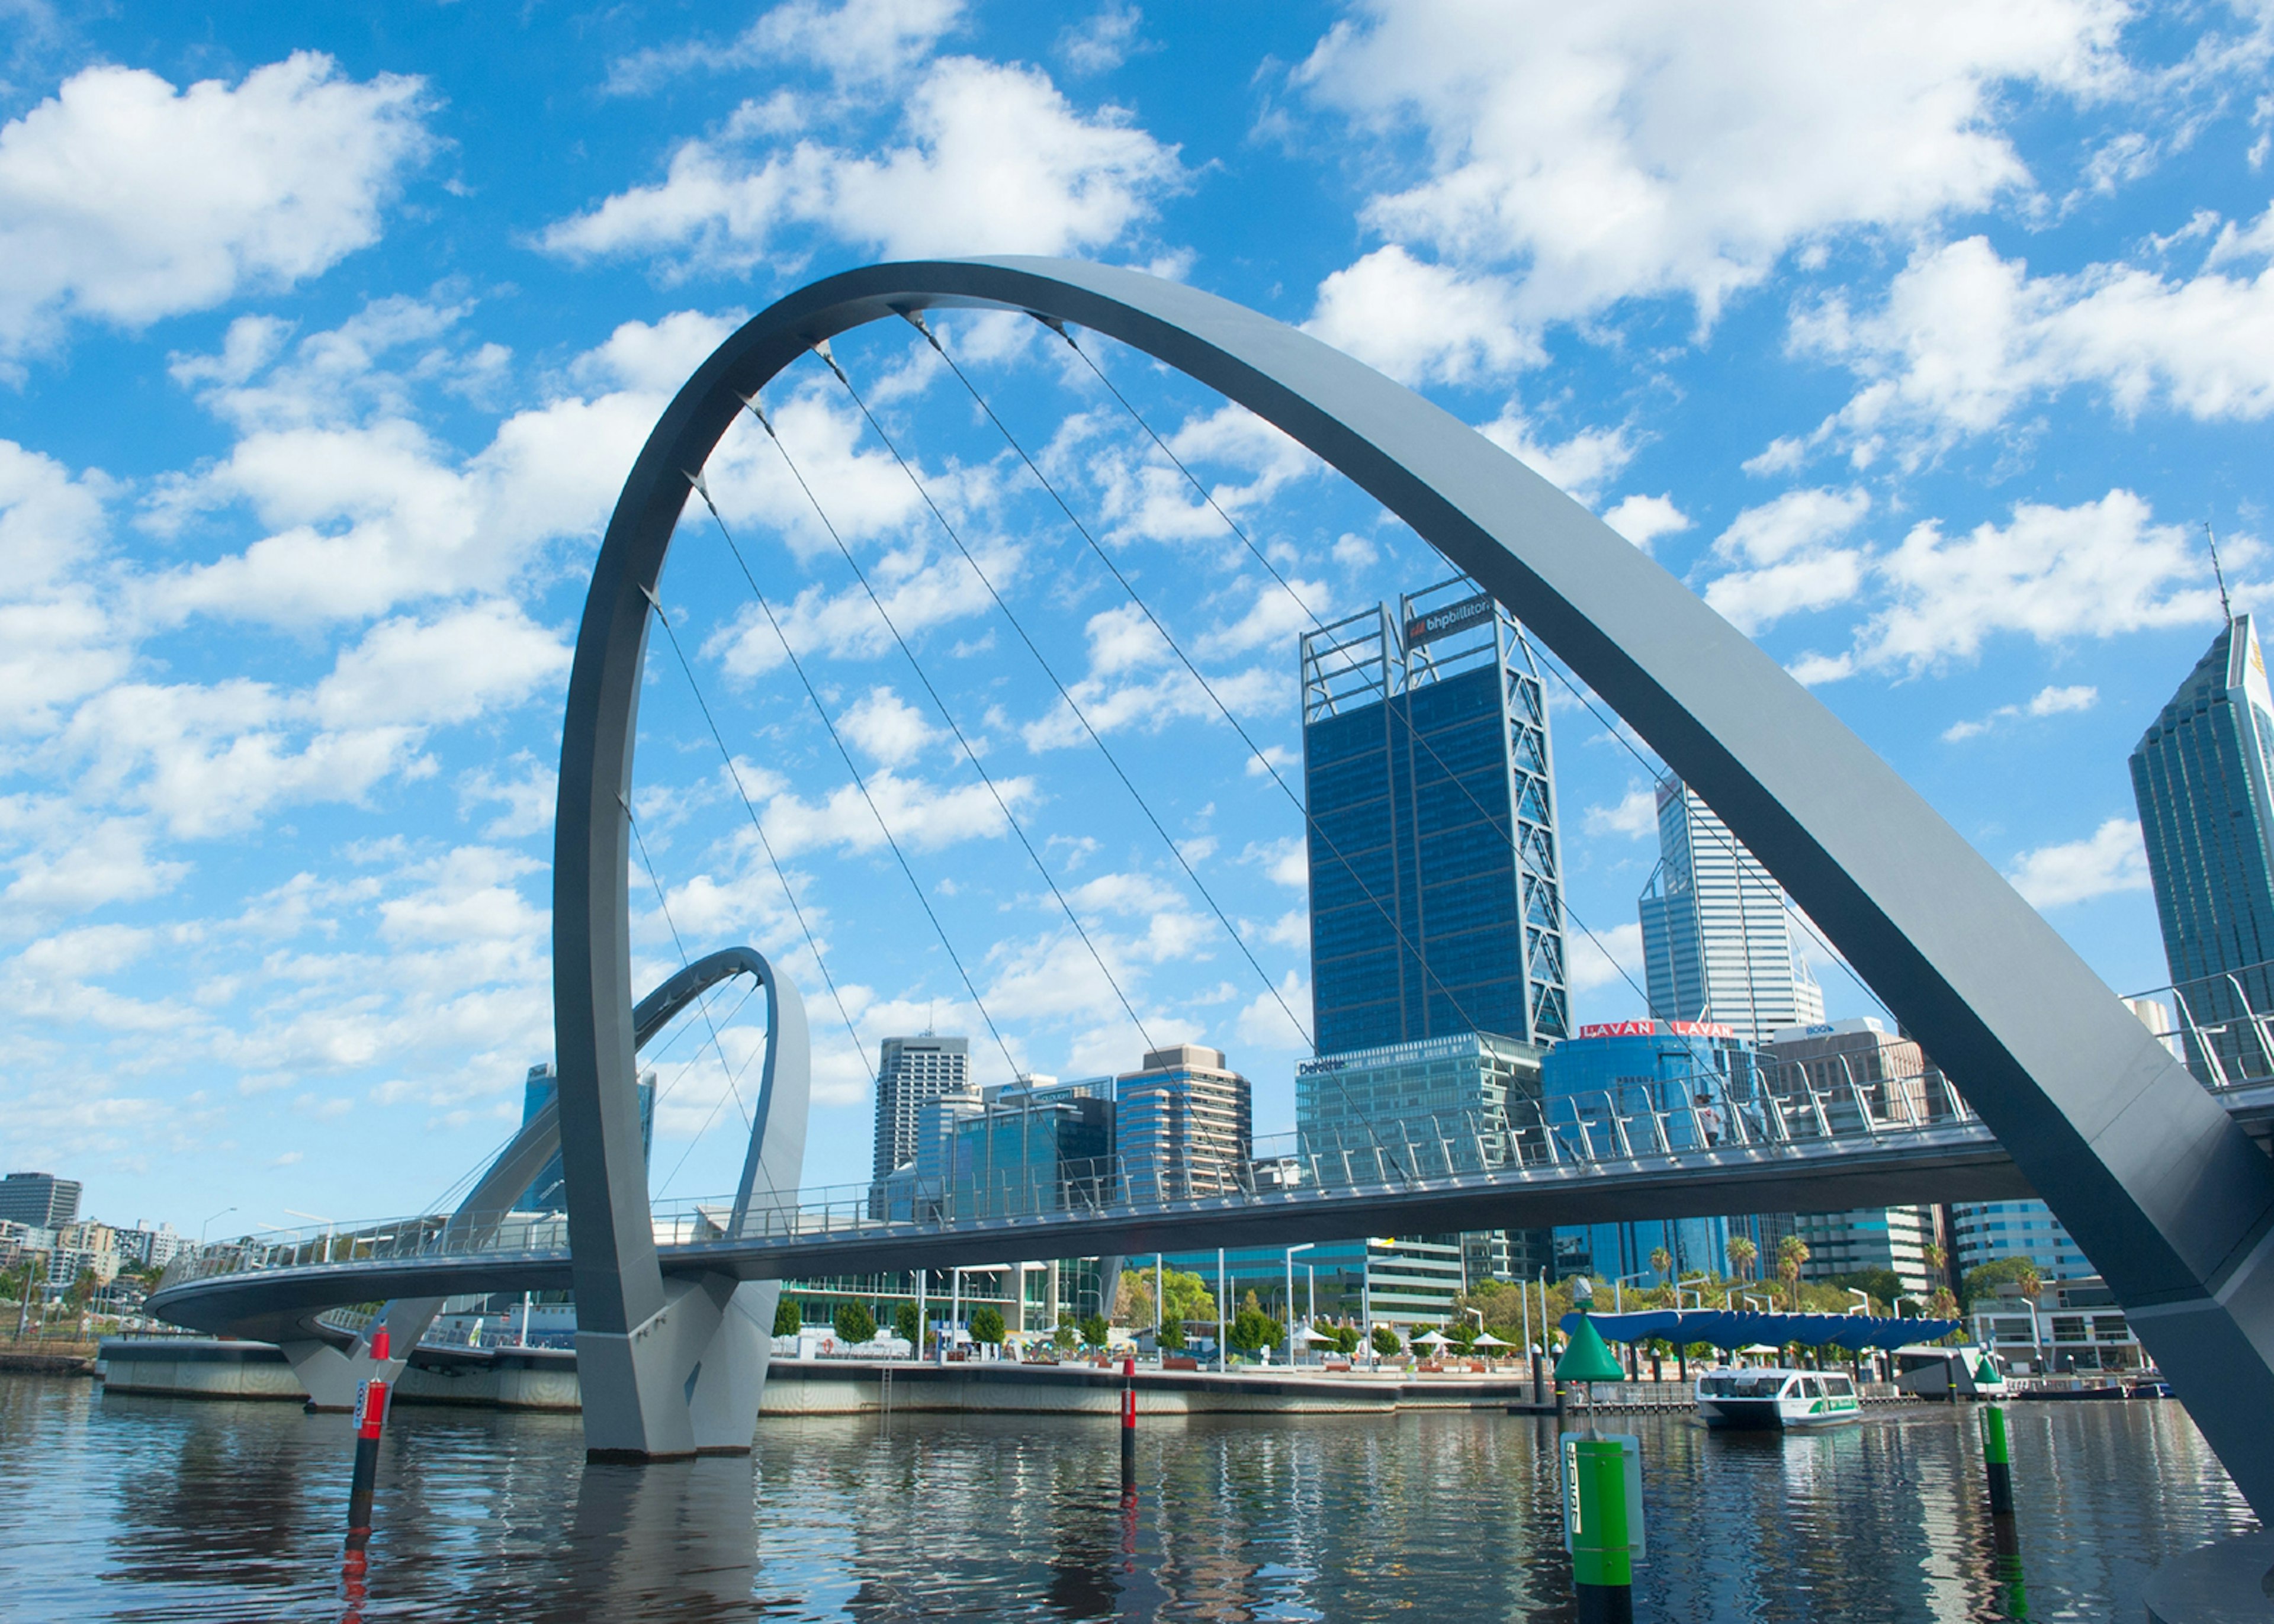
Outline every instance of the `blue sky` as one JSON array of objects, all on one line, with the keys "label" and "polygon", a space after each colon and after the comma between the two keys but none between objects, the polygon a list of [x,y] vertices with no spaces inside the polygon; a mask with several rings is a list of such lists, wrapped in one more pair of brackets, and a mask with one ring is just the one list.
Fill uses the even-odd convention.
[{"label": "blue sky", "polygon": [[[2016,882],[2120,991],[2165,980],[2124,757],[2217,628],[2206,520],[2244,606],[2264,595],[2266,417],[2274,408],[2274,11],[2057,0],[1886,6],[1410,4],[1051,8],[897,0],[742,5],[47,8],[0,13],[0,1162],[82,1177],[98,1214],[235,1229],[418,1208],[511,1130],[525,1067],[549,1054],[548,861],[560,697],[584,579],[619,479],[670,391],[738,320],[817,274],[886,257],[1041,251],[1152,267],[1302,325],[1429,394],[1596,508],[1805,680]],[[971,1033],[983,1076],[1126,1068],[1148,1035],[1219,1044],[1258,1082],[1259,1129],[1287,1128],[1308,983],[1298,816],[913,331],[851,335],[837,353],[1045,658],[1071,685],[1264,973],[1250,967],[826,369],[804,363],[768,392],[784,441],[939,690],[936,709],[764,438],[745,424],[712,459],[710,485],[1003,1039],[996,1045],[709,520],[683,526],[663,592],[696,682],[656,643],[641,718],[636,984],[735,940],[782,954],[809,991],[819,1080],[809,1179],[862,1177],[876,1042],[925,1026]],[[1020,319],[960,316],[942,337],[1269,755],[1297,756],[1294,638],[1306,620],[1058,342]],[[1188,383],[1098,340],[1090,352],[1321,613],[1438,580],[1434,555],[1331,472]],[[1564,695],[1555,744],[1581,1019],[1636,1014],[1634,898],[1652,866],[1644,764]],[[656,1185],[690,1197],[730,1183],[757,1026],[731,998],[665,1050]],[[947,728],[953,718],[1114,974],[1085,951]],[[750,798],[853,1016],[850,1036],[743,808]],[[1836,1014],[1876,1007],[1826,964]]]}]

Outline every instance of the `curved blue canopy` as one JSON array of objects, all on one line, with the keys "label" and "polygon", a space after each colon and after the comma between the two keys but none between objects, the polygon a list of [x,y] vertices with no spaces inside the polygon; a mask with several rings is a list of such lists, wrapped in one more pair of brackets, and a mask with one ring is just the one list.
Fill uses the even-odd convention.
[{"label": "curved blue canopy", "polygon": [[[1939,1319],[1888,1319],[1866,1316],[1699,1309],[1677,1309],[1588,1316],[1606,1340],[1635,1342],[1661,1338],[1680,1346],[1702,1342],[1726,1350],[1754,1344],[1834,1346],[1855,1351],[1931,1342],[1962,1327],[1962,1321]],[[1558,1325],[1567,1335],[1575,1329],[1581,1316],[1575,1312],[1563,1315]]]}]

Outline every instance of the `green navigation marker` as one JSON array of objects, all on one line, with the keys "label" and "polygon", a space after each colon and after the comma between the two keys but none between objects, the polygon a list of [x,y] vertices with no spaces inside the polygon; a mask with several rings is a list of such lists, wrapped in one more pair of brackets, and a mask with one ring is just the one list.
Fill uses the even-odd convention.
[{"label": "green navigation marker", "polygon": [[1588,1317],[1583,1313],[1555,1368],[1554,1376],[1559,1381],[1618,1381],[1625,1380],[1625,1372]]}]

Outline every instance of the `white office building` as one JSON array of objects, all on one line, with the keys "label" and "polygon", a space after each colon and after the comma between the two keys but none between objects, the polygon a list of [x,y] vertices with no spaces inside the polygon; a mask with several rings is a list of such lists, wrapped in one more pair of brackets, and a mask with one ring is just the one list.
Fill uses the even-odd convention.
[{"label": "white office building", "polygon": [[920,1119],[926,1102],[964,1090],[968,1078],[968,1039],[927,1034],[918,1037],[887,1037],[882,1041],[876,1096],[872,1177],[879,1181],[917,1157],[920,1140]]},{"label": "white office building", "polygon": [[1651,1013],[1660,1019],[1709,1021],[1731,1027],[1749,1042],[1760,1043],[1782,1028],[1823,1022],[1823,994],[1807,968],[1784,891],[1704,802],[1681,781],[1668,778],[1657,786],[1657,808],[1660,857],[1638,902]]}]

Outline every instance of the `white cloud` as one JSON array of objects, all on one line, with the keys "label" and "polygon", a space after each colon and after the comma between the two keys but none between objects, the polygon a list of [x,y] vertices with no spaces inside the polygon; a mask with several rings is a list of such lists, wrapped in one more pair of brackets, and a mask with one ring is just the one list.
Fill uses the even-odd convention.
[{"label": "white cloud", "polygon": [[544,832],[551,827],[555,814],[558,794],[558,771],[525,752],[518,752],[508,764],[520,769],[520,777],[502,779],[485,766],[464,775],[459,783],[462,803],[500,802],[506,808],[480,831],[485,839],[515,838]]},{"label": "white cloud", "polygon": [[1715,558],[1740,567],[1712,580],[1704,594],[1708,604],[1741,629],[1751,634],[1791,613],[1824,608],[1852,598],[1862,587],[1867,560],[1863,549],[1837,545],[1860,523],[1871,506],[1868,493],[1857,488],[1845,492],[1815,489],[1791,491],[1768,503],[1743,511],[1714,543]]},{"label": "white cloud", "polygon": [[1095,75],[1119,66],[1137,46],[1142,15],[1135,5],[1109,2],[1085,21],[1062,29],[1054,46],[1057,53],[1076,74]]},{"label": "white cloud", "polygon": [[1538,438],[1534,422],[1512,405],[1499,418],[1480,426],[1480,432],[1582,503],[1593,505],[1602,487],[1616,477],[1632,458],[1635,449],[1624,429],[1582,429],[1561,442],[1551,444]]},{"label": "white cloud", "polygon": [[334,672],[316,688],[312,701],[315,717],[327,728],[365,727],[391,722],[425,726],[463,722],[486,712],[518,704],[564,685],[570,653],[558,635],[536,625],[512,602],[488,599],[423,622],[406,617],[382,621],[338,658]]},{"label": "white cloud", "polygon": [[1567,936],[1569,987],[1574,994],[1632,980],[1639,983],[1643,975],[1643,951],[1639,924],[1627,922],[1603,932]]},{"label": "white cloud", "polygon": [[2103,0],[1937,0],[1894,11],[1862,4],[1795,10],[1765,0],[1703,8],[1662,0],[1572,5],[1457,0],[1423,6],[1369,0],[1331,30],[1294,78],[1321,105],[1341,111],[1374,137],[1413,132],[1426,154],[1424,177],[1370,199],[1363,218],[1391,242],[1428,248],[1467,274],[1515,274],[1508,321],[1519,333],[1639,296],[1683,296],[1710,322],[1730,295],[1758,283],[1788,250],[1856,227],[1912,229],[2031,187],[2028,169],[1997,122],[2006,86],[2017,83],[2076,98],[2091,95],[2121,69],[2114,55],[2124,11]]},{"label": "white cloud", "polygon": [[613,66],[607,88],[617,94],[640,94],[663,88],[692,71],[727,71],[777,67],[785,60],[809,64],[826,71],[843,91],[898,81],[961,20],[961,0],[849,0],[833,8],[809,0],[789,0],[762,13],[738,38],[724,46],[689,41],[639,52]]},{"label": "white cloud", "polygon": [[553,224],[540,239],[548,251],[578,258],[633,253],[675,255],[687,263],[742,267],[769,253],[782,226],[802,223],[895,258],[980,252],[1063,254],[1106,246],[1151,214],[1159,199],[1184,180],[1177,154],[1111,106],[1084,116],[1037,70],[957,56],[931,61],[903,96],[905,144],[871,152],[833,147],[810,139],[755,156],[730,139],[687,141],[673,154],[663,182],[615,194],[588,213]]},{"label": "white cloud", "polygon": [[1876,313],[1857,317],[1839,297],[1795,318],[1794,348],[1848,363],[1865,386],[1816,436],[1842,441],[1860,464],[1892,447],[1913,462],[1955,438],[1994,430],[2029,401],[2078,386],[2096,386],[2125,418],[2157,406],[2202,420],[2259,420],[2274,411],[2274,268],[2263,264],[2274,247],[2274,207],[2246,233],[2228,223],[2210,255],[2211,267],[2248,259],[2262,262],[2255,277],[2233,276],[2213,267],[2179,281],[2125,263],[2098,264],[2075,274],[2030,278],[2022,259],[2002,259],[1984,237],[1916,251]]},{"label": "white cloud", "polygon": [[1401,381],[1461,383],[1508,373],[1545,359],[1537,343],[1515,327],[1513,291],[1497,278],[1467,276],[1447,266],[1421,261],[1395,244],[1377,250],[1322,281],[1306,331]]},{"label": "white cloud", "polygon": [[191,869],[187,861],[155,860],[148,850],[152,831],[139,819],[109,816],[87,827],[70,819],[53,849],[31,853],[17,861],[18,876],[0,898],[26,914],[74,914],[114,902],[137,899],[169,891]]},{"label": "white cloud", "polygon": [[904,702],[892,688],[879,685],[844,711],[837,723],[840,731],[874,760],[886,767],[904,766],[928,748],[939,736],[915,708]]},{"label": "white cloud", "polygon": [[1310,1042],[1302,1026],[1311,1012],[1312,989],[1307,980],[1294,970],[1289,970],[1273,992],[1263,993],[1242,1007],[1234,1023],[1234,1039],[1244,1047],[1269,1050],[1306,1049]]},{"label": "white cloud", "polygon": [[1943,732],[1944,741],[1957,742],[1986,733],[2001,722],[2023,718],[2037,718],[2089,710],[2097,702],[2098,689],[2089,685],[2047,686],[2025,703],[1999,706],[1981,719],[1958,722]]},{"label": "white cloud", "polygon": [[1656,496],[1636,494],[1624,499],[1602,515],[1606,524],[1646,553],[1660,536],[1681,533],[1691,527],[1692,520],[1680,510],[1668,492]]},{"label": "white cloud", "polygon": [[2155,525],[2147,502],[2120,488],[2099,500],[2068,508],[2020,502],[2007,526],[1984,522],[1964,537],[1948,538],[1933,521],[1919,524],[1874,567],[1894,601],[1868,620],[1857,640],[1856,658],[1862,665],[1921,670],[1951,658],[1971,658],[1992,635],[2017,631],[2049,645],[2150,628],[2210,622],[2218,615],[2217,597],[2195,538],[2180,525]]},{"label": "white cloud", "polygon": [[1615,806],[1589,806],[1585,812],[1585,828],[1589,834],[1615,835],[1630,838],[1653,838],[1657,831],[1656,794],[1651,786],[1633,785]]},{"label": "white cloud", "polygon": [[2148,890],[2150,879],[2140,825],[2130,818],[2109,818],[2088,838],[2037,848],[2022,853],[2007,876],[2024,898],[2039,909],[2052,909],[2120,891]]},{"label": "white cloud", "polygon": [[47,341],[73,316],[139,327],[162,317],[219,304],[245,288],[282,288],[316,274],[380,237],[380,213],[408,167],[431,150],[421,80],[386,74],[362,84],[342,77],[329,56],[304,52],[252,71],[234,87],[209,79],[179,91],[150,71],[116,66],[89,67],[65,82],[55,95],[0,129],[0,353]]}]

